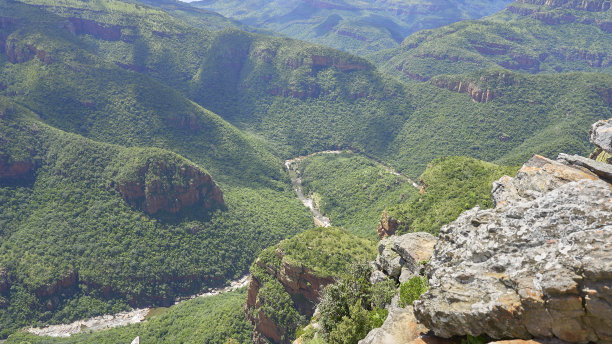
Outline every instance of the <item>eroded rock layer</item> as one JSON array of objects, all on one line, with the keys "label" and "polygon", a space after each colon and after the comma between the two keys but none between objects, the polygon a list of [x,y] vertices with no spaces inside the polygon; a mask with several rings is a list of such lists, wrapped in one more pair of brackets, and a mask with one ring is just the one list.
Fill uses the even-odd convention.
[{"label": "eroded rock layer", "polygon": [[495,184],[493,192],[496,208],[485,210],[475,208],[462,214],[457,220],[442,228],[440,238],[428,268],[430,291],[415,303],[415,315],[424,325],[443,338],[458,335],[484,335],[500,339],[556,338],[573,343],[607,343],[612,341],[612,204],[612,185],[601,179],[594,173],[565,159],[554,161],[535,156],[521,169],[516,178],[504,177]]}]

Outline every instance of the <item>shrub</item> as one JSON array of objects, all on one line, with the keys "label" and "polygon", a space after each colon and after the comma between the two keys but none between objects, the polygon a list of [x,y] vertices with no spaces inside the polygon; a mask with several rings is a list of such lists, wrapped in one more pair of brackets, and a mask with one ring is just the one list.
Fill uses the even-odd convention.
[{"label": "shrub", "polygon": [[395,282],[391,279],[387,279],[387,280],[377,283],[372,286],[372,299],[371,303],[374,308],[383,308],[390,303],[393,297],[397,293],[397,288]]},{"label": "shrub", "polygon": [[403,307],[412,303],[419,298],[422,294],[426,292],[429,288],[426,277],[416,276],[407,281],[401,284],[400,289],[400,306]]}]

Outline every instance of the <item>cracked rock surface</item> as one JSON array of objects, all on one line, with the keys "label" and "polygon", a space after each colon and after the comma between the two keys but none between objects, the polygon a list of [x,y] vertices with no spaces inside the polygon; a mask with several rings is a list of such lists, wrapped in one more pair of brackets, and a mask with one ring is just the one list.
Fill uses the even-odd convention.
[{"label": "cracked rock surface", "polygon": [[448,338],[455,335],[486,335],[496,339],[519,338],[553,338],[573,343],[612,343],[612,186],[584,168],[535,156],[519,172],[516,178],[504,177],[494,184],[493,194],[497,208],[485,210],[475,208],[464,213],[455,221],[442,228],[440,237],[427,270],[430,288],[415,304],[415,317],[439,336]]}]

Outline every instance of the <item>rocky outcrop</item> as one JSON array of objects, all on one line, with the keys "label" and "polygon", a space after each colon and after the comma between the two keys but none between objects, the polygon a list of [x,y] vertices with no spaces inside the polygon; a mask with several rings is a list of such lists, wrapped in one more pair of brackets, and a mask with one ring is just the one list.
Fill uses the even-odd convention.
[{"label": "rocky outcrop", "polygon": [[222,190],[215,184],[210,175],[202,171],[195,165],[186,162],[168,161],[156,161],[148,158],[142,165],[135,168],[135,176],[124,179],[118,178],[112,184],[119,192],[124,200],[133,206],[149,214],[155,214],[161,211],[172,213],[176,213],[187,207],[200,206],[204,210],[225,207]]},{"label": "rocky outcrop", "polygon": [[421,232],[415,232],[397,236],[390,236],[381,240],[378,247],[379,254],[373,264],[373,273],[370,281],[374,283],[388,278],[392,278],[400,283],[408,280],[414,276],[420,274],[423,264],[421,263],[429,260],[433,252],[437,239],[429,233]]},{"label": "rocky outcrop", "polygon": [[11,63],[23,63],[32,60],[35,56],[41,61],[47,64],[53,63],[53,60],[48,52],[37,47],[31,44],[26,44],[8,36],[4,44],[4,52]]},{"label": "rocky outcrop", "polygon": [[360,340],[359,344],[400,344],[408,343],[427,334],[430,331],[422,325],[418,323],[414,316],[412,307],[401,308],[398,304],[398,297],[396,296],[388,308],[389,314],[382,326],[378,328],[371,330],[364,339]]},{"label": "rocky outcrop", "polygon": [[[71,18],[67,18],[70,24],[64,27],[74,35],[81,35],[85,34],[93,36],[98,39],[109,41],[117,41],[121,40],[129,42],[132,41],[126,37],[122,38],[122,29],[127,27],[115,25],[109,25],[82,18],[75,17]],[[136,28],[134,27],[128,27],[130,28]]]},{"label": "rocky outcrop", "polygon": [[494,80],[504,85],[510,85],[514,83],[513,76],[505,73],[493,73],[493,74],[482,76],[478,81],[469,79],[465,80],[450,80],[442,77],[433,79],[430,82],[435,86],[459,93],[464,93],[469,94],[473,101],[480,103],[486,103],[496,98],[500,95],[500,92],[482,85]]},{"label": "rocky outcrop", "polygon": [[442,228],[440,238],[428,267],[430,290],[415,302],[415,317],[438,335],[444,337],[469,334],[501,339],[555,338],[572,343],[609,343],[612,339],[612,245],[612,185],[601,179],[588,169],[574,165],[571,159],[556,161],[536,156],[523,166],[515,178],[504,177],[494,184],[493,192],[496,208],[484,210],[477,207],[464,213],[455,221]]},{"label": "rocky outcrop", "polygon": [[391,217],[385,210],[381,217],[379,225],[377,228],[377,234],[381,239],[395,234],[398,228],[399,222]]},{"label": "rocky outcrop", "polygon": [[580,168],[570,167],[558,161],[554,161],[541,156],[536,155],[529,160],[517,173],[516,177],[512,178],[507,176],[501,178],[493,184],[492,197],[495,205],[502,206],[508,203],[524,200],[533,200],[569,182],[583,180],[583,179],[598,180],[597,176],[591,172]]},{"label": "rocky outcrop", "polygon": [[35,291],[36,297],[40,298],[53,296],[63,290],[74,288],[77,286],[78,280],[78,276],[75,270],[68,271],[61,277],[51,283],[38,287]]},{"label": "rocky outcrop", "polygon": [[[280,265],[272,264],[265,264],[261,259],[257,259],[255,263],[261,268],[265,269],[266,273],[280,282],[293,301],[295,309],[302,315],[309,318],[314,314],[315,308],[320,298],[320,293],[324,287],[334,282],[333,277],[322,277],[317,275],[309,269],[301,265],[290,264],[284,257],[284,252],[278,247],[275,252],[277,261],[280,261]],[[276,324],[263,312],[260,301],[258,297],[259,292],[264,282],[252,275],[247,294],[246,310],[247,316],[254,325],[254,343],[265,343],[269,341],[276,343],[290,342],[282,338],[287,338],[285,329]],[[258,316],[253,316],[254,312]]]},{"label": "rocky outcrop", "polygon": [[36,168],[36,163],[32,160],[15,160],[11,157],[7,155],[0,155],[0,183],[18,183],[29,182],[33,180]]},{"label": "rocky outcrop", "polygon": [[612,58],[604,52],[592,52],[580,49],[574,49],[563,47],[561,48],[556,48],[551,50],[552,55],[564,61],[572,61],[583,62],[592,67],[600,68],[601,67],[606,67],[612,64]]},{"label": "rocky outcrop", "polygon": [[556,8],[565,8],[579,10],[583,10],[591,12],[603,12],[611,10],[611,5],[610,1],[606,0],[516,0],[517,3],[531,4],[535,5],[546,6]]},{"label": "rocky outcrop", "polygon": [[603,120],[599,121],[592,125],[590,132],[590,139],[591,143],[608,152],[612,152],[612,119],[607,120]]}]

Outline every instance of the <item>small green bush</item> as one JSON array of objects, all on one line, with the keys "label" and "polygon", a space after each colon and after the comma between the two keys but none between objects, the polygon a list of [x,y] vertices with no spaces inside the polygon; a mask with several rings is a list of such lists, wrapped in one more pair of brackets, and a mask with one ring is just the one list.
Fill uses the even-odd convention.
[{"label": "small green bush", "polygon": [[416,300],[429,289],[426,277],[416,276],[407,281],[401,284],[400,289],[400,306],[403,307],[407,305],[411,304]]},{"label": "small green bush", "polygon": [[390,303],[393,297],[396,293],[397,289],[395,281],[391,279],[388,279],[384,281],[377,283],[372,286],[372,306],[376,308],[383,308]]},{"label": "small green bush", "polygon": [[461,344],[484,344],[487,342],[485,338],[481,336],[475,336],[467,335],[466,338],[465,338],[461,340]]}]

